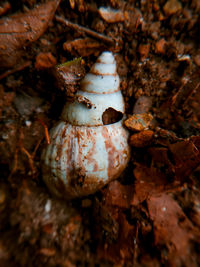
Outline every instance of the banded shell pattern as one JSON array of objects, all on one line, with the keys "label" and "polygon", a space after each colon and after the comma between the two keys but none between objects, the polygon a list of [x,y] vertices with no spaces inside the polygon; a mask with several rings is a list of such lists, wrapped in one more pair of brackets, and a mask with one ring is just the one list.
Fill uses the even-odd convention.
[{"label": "banded shell pattern", "polygon": [[123,118],[114,123],[110,124],[104,125],[103,116],[104,112],[109,109],[114,110],[124,115],[124,104],[123,97],[119,88],[120,81],[116,69],[116,64],[112,52],[103,52],[97,60],[89,72],[81,82],[80,90],[76,94],[77,99],[84,99],[90,105],[88,106],[78,100],[72,103],[66,103],[61,116],[61,120],[50,132],[50,136],[51,144],[44,149],[42,156],[43,179],[51,191],[59,197],[72,198],[85,196],[94,193],[110,181],[118,177],[126,167],[130,157],[130,149],[127,142],[128,136],[128,132],[123,126]]}]

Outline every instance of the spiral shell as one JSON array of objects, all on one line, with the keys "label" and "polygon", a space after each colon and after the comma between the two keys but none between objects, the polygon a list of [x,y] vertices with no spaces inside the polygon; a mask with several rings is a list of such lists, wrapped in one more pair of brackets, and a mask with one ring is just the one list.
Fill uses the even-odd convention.
[{"label": "spiral shell", "polygon": [[51,191],[59,197],[72,198],[79,197],[91,194],[97,191],[110,181],[117,178],[125,168],[129,160],[130,154],[130,149],[127,142],[128,137],[128,133],[123,126],[123,118],[112,124],[105,125],[103,115],[108,109],[113,110],[123,115],[124,113],[124,101],[119,86],[120,82],[119,77],[116,71],[116,64],[112,52],[103,52],[89,72],[81,82],[80,90],[76,94],[76,101],[72,103],[66,103],[61,116],[61,121],[51,130],[50,134],[51,144],[46,147],[42,154],[43,179]]}]

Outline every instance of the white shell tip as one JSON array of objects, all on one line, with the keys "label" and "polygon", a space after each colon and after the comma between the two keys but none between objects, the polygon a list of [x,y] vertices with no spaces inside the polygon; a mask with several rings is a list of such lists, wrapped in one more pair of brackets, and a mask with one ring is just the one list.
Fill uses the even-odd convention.
[{"label": "white shell tip", "polygon": [[104,52],[99,56],[97,61],[103,63],[109,64],[113,64],[115,61],[115,59],[113,53],[109,51],[106,51]]}]

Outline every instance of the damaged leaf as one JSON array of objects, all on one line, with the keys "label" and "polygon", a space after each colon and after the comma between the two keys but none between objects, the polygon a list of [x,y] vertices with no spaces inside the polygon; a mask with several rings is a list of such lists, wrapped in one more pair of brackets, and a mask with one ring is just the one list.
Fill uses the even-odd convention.
[{"label": "damaged leaf", "polygon": [[58,65],[53,68],[52,68],[51,72],[55,78],[57,87],[65,92],[68,97],[72,97],[73,98],[77,89],[76,85],[77,85],[84,76],[85,72],[84,65],[84,61],[80,58],[78,58],[71,61]]},{"label": "damaged leaf", "polygon": [[63,49],[69,52],[76,57],[77,53],[83,57],[86,57],[93,54],[99,53],[100,48],[102,51],[104,47],[104,45],[95,40],[91,38],[86,38],[82,39],[81,38],[74,40],[65,42],[63,45]]},{"label": "damaged leaf", "polygon": [[2,18],[0,21],[0,67],[6,67],[4,68],[14,67],[22,55],[22,49],[31,43],[37,40],[44,32],[47,28],[54,14],[58,4],[58,0],[55,0],[41,5],[28,12],[23,14],[21,13],[13,15],[7,18]]},{"label": "damaged leaf", "polygon": [[159,194],[159,193],[163,192],[169,188],[166,177],[163,173],[159,172],[155,169],[153,167],[149,168],[144,166],[138,165],[134,170],[134,175],[136,179],[135,181],[133,199],[132,197],[131,204],[133,205],[137,205],[153,195]]},{"label": "damaged leaf", "polygon": [[175,200],[170,196],[164,193],[159,196],[155,196],[151,197],[147,200],[147,204],[151,220],[153,221],[154,241],[156,246],[165,247],[166,249],[161,250],[162,255],[161,256],[166,259],[170,262],[171,261],[178,266],[186,266],[194,266],[192,256],[190,253],[190,241],[195,239],[196,232],[192,224],[188,219],[183,212],[181,208]]},{"label": "damaged leaf", "polygon": [[175,171],[176,177],[182,180],[183,178],[187,178],[195,169],[200,163],[200,136],[195,136],[197,137],[192,137],[188,140],[169,145],[169,149],[172,154],[174,162],[175,162]]}]

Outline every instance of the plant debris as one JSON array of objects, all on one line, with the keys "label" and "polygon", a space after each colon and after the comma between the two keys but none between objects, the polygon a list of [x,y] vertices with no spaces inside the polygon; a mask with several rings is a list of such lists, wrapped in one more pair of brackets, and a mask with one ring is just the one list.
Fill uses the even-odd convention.
[{"label": "plant debris", "polygon": [[44,32],[47,28],[51,19],[52,19],[57,6],[58,2],[57,0],[51,1],[45,4],[43,4],[28,12],[23,14],[19,14],[13,15],[8,18],[2,18],[0,21],[0,68],[6,68],[13,67],[17,64],[21,57],[23,53],[22,48],[37,40]]},{"label": "plant debris", "polygon": [[[200,3],[196,0],[189,1],[177,0],[155,1],[119,1],[49,0],[29,0],[11,1],[1,2],[0,13],[0,65],[1,70],[0,101],[0,155],[1,161],[0,200],[0,266],[52,266],[70,267],[81,266],[144,266],[195,267],[200,266],[199,250],[200,242],[200,109],[200,76],[199,21]],[[62,109],[66,101],[79,101],[91,109],[91,102],[84,98],[74,98],[81,80],[101,52],[106,50],[115,53],[121,89],[124,97],[127,116],[124,123],[129,133],[129,143],[131,147],[131,159],[127,168],[118,179],[111,182],[95,194],[69,202],[52,196],[43,184],[41,175],[41,153],[43,146],[50,144],[49,129],[59,121]],[[108,109],[103,118],[105,124],[118,121],[122,117],[117,111]]]}]

